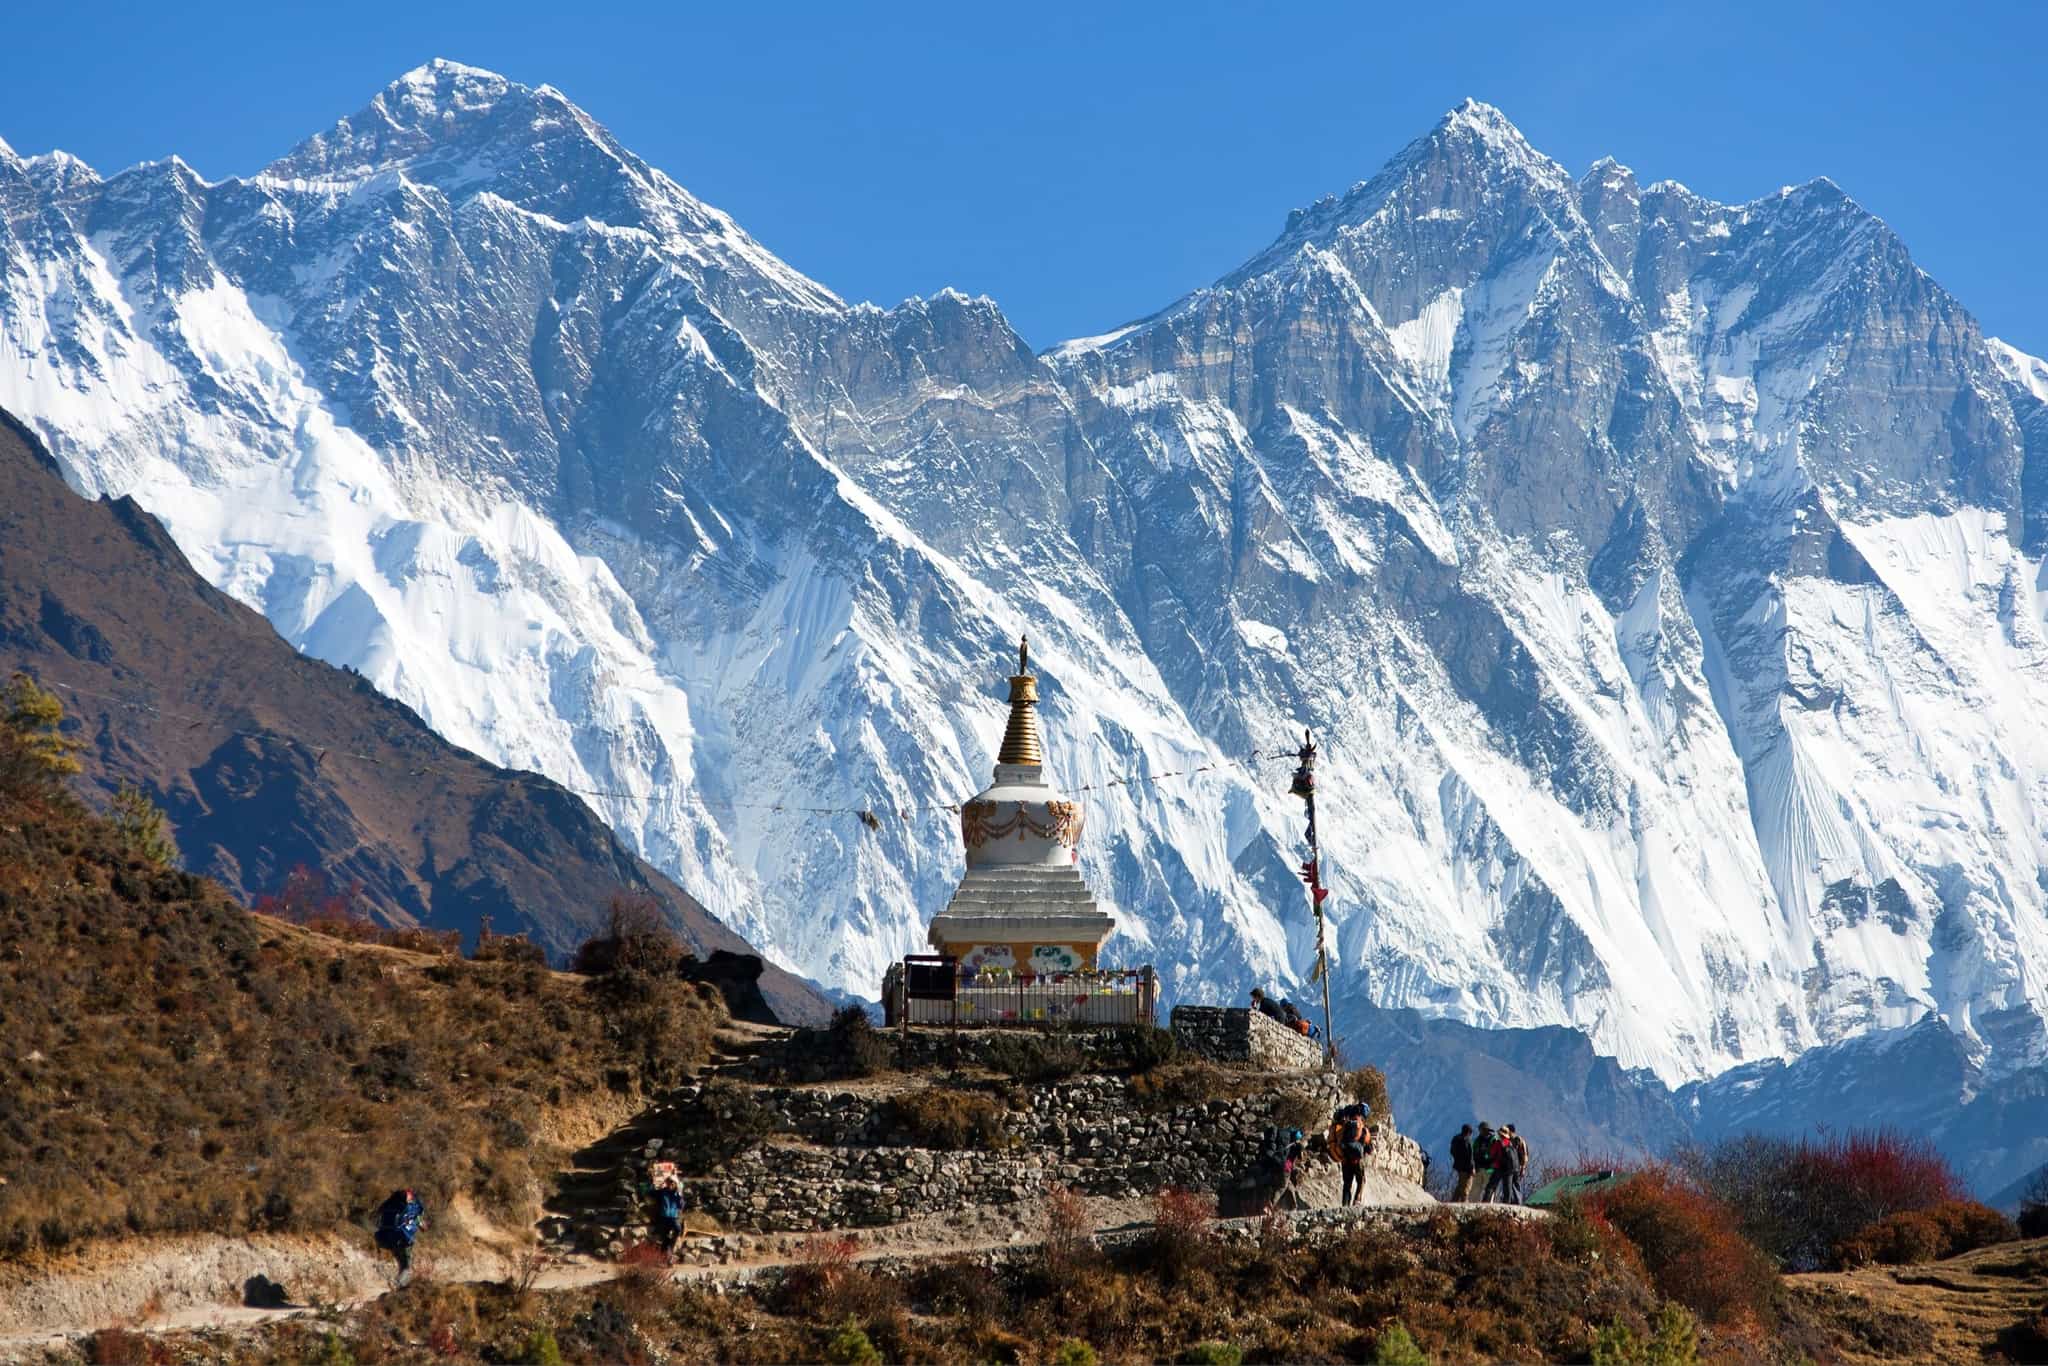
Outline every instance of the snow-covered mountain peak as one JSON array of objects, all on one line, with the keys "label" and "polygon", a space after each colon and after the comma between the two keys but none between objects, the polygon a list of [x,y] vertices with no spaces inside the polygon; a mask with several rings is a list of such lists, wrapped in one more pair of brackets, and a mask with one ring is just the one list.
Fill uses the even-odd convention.
[{"label": "snow-covered mountain peak", "polygon": [[2036,590],[2048,541],[2048,375],[1993,346],[1874,219],[1824,185],[1730,209],[1603,160],[1575,181],[1487,105],[1463,104],[1364,183],[1297,213],[1269,250],[1141,323],[1033,356],[991,301],[948,290],[889,309],[844,305],[625,148],[562,95],[450,64],[428,64],[254,179],[209,184],[164,167],[58,191],[0,158],[0,401],[35,421],[82,488],[136,494],[216,582],[265,611],[299,647],[356,668],[463,745],[570,782],[641,849],[769,951],[829,984],[867,993],[957,881],[957,832],[940,803],[977,790],[1001,724],[987,660],[1021,630],[1044,649],[1055,768],[1089,801],[1088,876],[1118,912],[1123,953],[1157,962],[1176,992],[1211,999],[1304,982],[1314,947],[1295,874],[1300,812],[1252,755],[1309,725],[1328,736],[1326,850],[1339,997],[1492,1024],[1566,1023],[1672,1080],[1942,1013],[2004,1050],[1983,1020],[2048,990],[2046,749],[2031,719],[2048,707],[2048,632]]},{"label": "snow-covered mountain peak", "polygon": [[428,190],[456,210],[472,201],[536,218],[548,232],[593,225],[647,235],[646,247],[695,275],[712,266],[722,295],[828,312],[842,307],[835,296],[767,252],[725,214],[699,200],[622,145],[605,127],[552,86],[528,87],[481,69],[438,58],[396,79],[363,107],[268,166],[252,183],[269,193],[333,198],[363,192]]},{"label": "snow-covered mountain peak", "polygon": [[2024,352],[1999,338],[1986,338],[1992,358],[2006,378],[2042,402],[2048,403],[2048,361]]},{"label": "snow-covered mountain peak", "polygon": [[1516,125],[1497,107],[1474,98],[1468,97],[1444,115],[1437,126],[1437,135],[1453,130],[1467,133],[1494,148],[1504,155],[1516,159],[1532,159],[1541,157]]},{"label": "snow-covered mountain peak", "polygon": [[1474,194],[1513,195],[1534,187],[1556,194],[1570,187],[1571,178],[1560,164],[1536,150],[1510,120],[1496,107],[1469,99],[1449,112],[1429,131],[1403,148],[1373,177],[1355,184],[1341,196],[1327,196],[1291,214],[1278,241],[1226,279],[1237,280],[1262,271],[1308,242],[1328,247],[1336,234],[1360,229],[1394,205],[1411,204],[1417,212],[1452,219],[1467,215],[1465,200]]},{"label": "snow-covered mountain peak", "polygon": [[[265,169],[262,177],[282,181],[354,181],[403,170],[420,179],[482,183],[495,171],[529,157],[564,154],[563,142],[586,142],[631,173],[644,176],[646,169],[586,114],[553,89],[535,90],[488,71],[438,59],[397,77],[364,107],[307,140]],[[586,161],[563,169],[593,170],[597,163]]]},{"label": "snow-covered mountain peak", "polygon": [[98,173],[83,160],[65,151],[59,149],[25,158],[22,163],[30,177],[55,192],[61,193],[76,186],[94,184],[100,180]]}]

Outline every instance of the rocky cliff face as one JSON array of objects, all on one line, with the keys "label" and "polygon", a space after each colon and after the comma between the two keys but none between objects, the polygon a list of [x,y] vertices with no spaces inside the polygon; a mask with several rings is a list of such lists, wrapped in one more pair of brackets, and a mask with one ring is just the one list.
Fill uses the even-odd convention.
[{"label": "rocky cliff face", "polygon": [[1366,183],[1294,214],[1266,252],[1147,320],[1034,356],[991,302],[948,293],[885,310],[841,303],[628,151],[559,93],[436,62],[251,179],[209,182],[175,160],[101,179],[69,158],[0,155],[0,397],[34,422],[82,490],[131,494],[163,519],[202,572],[311,654],[356,668],[459,745],[577,787],[646,856],[788,965],[867,994],[958,878],[952,803],[979,787],[1000,732],[1003,645],[1027,629],[1043,673],[1051,773],[1091,804],[1085,871],[1121,924],[1116,946],[1193,1000],[1303,982],[1312,958],[1285,767],[1252,760],[1312,724],[1321,737],[1341,1034],[1388,1006],[1489,1026],[1566,1025],[1674,1082],[1941,1012],[2007,1067],[2037,1056],[2048,953],[2038,714],[2048,695],[2041,608],[2044,369],[1987,339],[1883,225],[1825,180],[1731,207],[1605,162],[1574,178],[1485,105],[1463,105]]}]

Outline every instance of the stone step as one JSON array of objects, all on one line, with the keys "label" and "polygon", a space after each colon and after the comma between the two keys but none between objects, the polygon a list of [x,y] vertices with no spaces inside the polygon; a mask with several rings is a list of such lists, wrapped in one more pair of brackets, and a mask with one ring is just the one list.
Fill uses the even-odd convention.
[{"label": "stone step", "polygon": [[1084,894],[1073,896],[1047,896],[1018,893],[997,893],[993,894],[957,894],[947,905],[947,912],[957,918],[961,916],[1014,914],[1086,917],[1097,913],[1097,903],[1090,895]]},{"label": "stone step", "polygon": [[1045,864],[985,865],[966,870],[962,880],[963,886],[986,882],[1066,882],[1079,884],[1085,882],[1077,865],[1069,863]]}]

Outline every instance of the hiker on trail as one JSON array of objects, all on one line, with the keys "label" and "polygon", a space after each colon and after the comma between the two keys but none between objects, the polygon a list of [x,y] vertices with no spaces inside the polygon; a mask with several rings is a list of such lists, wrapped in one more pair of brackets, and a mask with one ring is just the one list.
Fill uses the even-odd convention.
[{"label": "hiker on trail", "polygon": [[679,1182],[674,1176],[664,1176],[654,1187],[653,1194],[655,1213],[652,1223],[653,1239],[665,1254],[673,1256],[675,1247],[681,1236],[684,1201]]},{"label": "hiker on trail", "polygon": [[1512,1126],[1504,1126],[1492,1136],[1488,1165],[1491,1170],[1482,1200],[1486,1202],[1512,1203],[1517,1179]]},{"label": "hiker on trail", "polygon": [[1483,1203],[1487,1197],[1486,1192],[1490,1189],[1493,1164],[1495,1134],[1490,1122],[1481,1122],[1472,1142],[1475,1184],[1480,1193],[1476,1198]]},{"label": "hiker on trail", "polygon": [[1261,1153],[1262,1185],[1269,1187],[1277,1184],[1278,1192],[1270,1202],[1270,1208],[1301,1209],[1301,1198],[1296,1186],[1296,1168],[1305,1151],[1301,1129],[1271,1124],[1265,1132]]},{"label": "hiker on trail", "polygon": [[1467,1121],[1449,1143],[1455,1181],[1450,1198],[1452,1202],[1468,1202],[1471,1198],[1474,1176],[1473,1125]]},{"label": "hiker on trail", "polygon": [[1250,993],[1251,1007],[1279,1023],[1285,1024],[1284,1014],[1280,1007],[1272,1001],[1258,988],[1253,988]]},{"label": "hiker on trail", "polygon": [[1372,1145],[1372,1135],[1366,1124],[1363,1105],[1353,1104],[1338,1110],[1333,1118],[1329,1132],[1329,1152],[1340,1163],[1342,1171],[1341,1203],[1346,1206],[1354,1204],[1362,1196],[1364,1163]]},{"label": "hiker on trail", "polygon": [[424,1220],[424,1206],[410,1187],[393,1192],[380,1206],[375,1240],[378,1246],[393,1253],[399,1269],[394,1286],[402,1287],[409,1281],[412,1249]]},{"label": "hiker on trail", "polygon": [[1527,1143],[1514,1125],[1507,1125],[1507,1132],[1511,1135],[1510,1142],[1514,1158],[1513,1169],[1510,1181],[1508,1198],[1511,1203],[1523,1204],[1522,1182],[1530,1164]]}]

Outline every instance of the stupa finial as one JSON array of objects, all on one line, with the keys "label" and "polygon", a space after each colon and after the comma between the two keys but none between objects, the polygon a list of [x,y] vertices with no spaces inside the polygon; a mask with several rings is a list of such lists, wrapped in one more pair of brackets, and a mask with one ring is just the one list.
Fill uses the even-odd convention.
[{"label": "stupa finial", "polygon": [[1028,637],[1020,636],[1017,674],[1011,676],[1009,694],[1010,714],[997,760],[998,765],[1042,766],[1043,753],[1036,711],[1037,693],[1036,680],[1029,670]]}]

